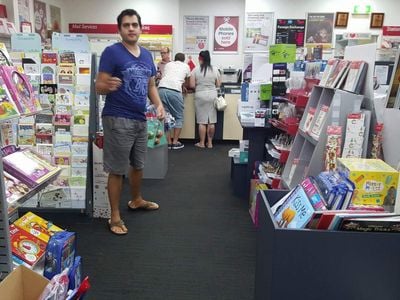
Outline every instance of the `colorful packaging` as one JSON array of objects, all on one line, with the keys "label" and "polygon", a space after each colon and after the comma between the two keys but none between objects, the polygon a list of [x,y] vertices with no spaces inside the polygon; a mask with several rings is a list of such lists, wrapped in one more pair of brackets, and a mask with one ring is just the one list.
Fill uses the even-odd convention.
[{"label": "colorful packaging", "polygon": [[16,226],[28,232],[38,238],[47,243],[50,237],[55,233],[63,230],[50,222],[36,215],[31,212],[29,212],[14,222]]},{"label": "colorful packaging", "polygon": [[73,232],[62,231],[54,234],[50,239],[46,249],[45,260],[44,276],[49,279],[51,279],[57,274],[61,273],[64,269],[73,267],[75,257],[76,247],[76,242],[75,233]]},{"label": "colorful packaging", "polygon": [[338,169],[346,175],[349,180],[353,182],[355,186],[354,193],[352,200],[352,205],[385,205],[392,206],[395,204],[398,182],[399,172],[397,171],[381,160],[377,159],[344,158],[343,158],[338,158]]}]

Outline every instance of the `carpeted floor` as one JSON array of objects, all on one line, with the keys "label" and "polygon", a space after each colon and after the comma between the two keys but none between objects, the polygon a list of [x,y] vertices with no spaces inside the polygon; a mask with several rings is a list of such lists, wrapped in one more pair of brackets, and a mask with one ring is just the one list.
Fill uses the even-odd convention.
[{"label": "carpeted floor", "polygon": [[121,203],[123,218],[129,230],[129,235],[120,237],[113,235],[106,229],[106,219],[91,219],[81,215],[51,214],[53,222],[70,230],[78,232],[78,252],[83,257],[84,273],[90,276],[92,287],[86,299],[125,299],[202,300],[219,299],[240,300],[253,299],[254,289],[255,257],[255,232],[248,213],[246,200],[233,196],[230,180],[230,161],[227,155],[228,150],[236,145],[217,145],[212,149],[199,149],[187,142],[183,150],[169,150],[169,168],[166,178],[162,180],[143,180],[143,194],[145,198],[160,203],[160,210],[152,212],[131,212],[126,209],[126,204],[129,199],[128,184],[124,185],[124,193]]}]

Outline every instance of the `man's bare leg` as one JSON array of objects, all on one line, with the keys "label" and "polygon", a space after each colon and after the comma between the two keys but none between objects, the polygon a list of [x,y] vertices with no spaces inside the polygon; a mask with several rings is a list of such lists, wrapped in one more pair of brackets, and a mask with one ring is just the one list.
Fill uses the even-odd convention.
[{"label": "man's bare leg", "polygon": [[158,205],[156,203],[150,202],[147,201],[142,198],[141,191],[141,186],[143,174],[143,170],[142,169],[138,170],[131,167],[130,172],[130,183],[132,199],[128,204],[132,209],[136,209],[135,208],[147,206],[149,210],[158,209]]},{"label": "man's bare leg", "polygon": [[[121,221],[119,205],[120,203],[120,198],[122,189],[123,179],[122,175],[118,175],[110,173],[108,177],[108,194],[111,210],[111,217],[110,224],[116,224]],[[111,226],[112,231],[118,234],[122,234],[127,232],[127,228],[124,226]]]}]

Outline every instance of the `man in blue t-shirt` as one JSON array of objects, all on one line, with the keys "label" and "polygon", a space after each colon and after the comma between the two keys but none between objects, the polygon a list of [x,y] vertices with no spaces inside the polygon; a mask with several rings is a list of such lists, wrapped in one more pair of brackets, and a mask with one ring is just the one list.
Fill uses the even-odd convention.
[{"label": "man in blue t-shirt", "polygon": [[111,232],[118,235],[126,235],[128,231],[120,216],[119,205],[123,181],[123,176],[129,172],[132,198],[128,203],[128,208],[132,210],[158,210],[158,204],[143,199],[141,193],[141,183],[147,146],[146,101],[148,97],[157,110],[157,118],[164,119],[165,112],[155,84],[156,69],[150,52],[137,44],[141,33],[142,24],[140,15],[134,9],[126,9],[117,17],[118,27],[122,41],[106,48],[102,54],[100,61],[99,70],[96,81],[96,93],[106,95],[105,106],[102,113],[102,117],[104,136],[104,149],[103,153],[104,165],[104,170],[109,173],[108,182],[108,193],[111,209],[111,218],[108,223]]}]

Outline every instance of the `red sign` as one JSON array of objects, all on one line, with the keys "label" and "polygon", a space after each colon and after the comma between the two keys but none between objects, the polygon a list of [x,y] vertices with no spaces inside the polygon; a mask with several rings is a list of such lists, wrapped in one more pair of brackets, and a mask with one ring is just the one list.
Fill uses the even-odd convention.
[{"label": "red sign", "polygon": [[238,38],[239,16],[214,16],[214,51],[238,51]]},{"label": "red sign", "polygon": [[[81,23],[69,23],[69,32],[72,33],[100,34],[118,34],[118,28],[117,24],[103,24]],[[172,25],[142,25],[142,34],[172,34]]]},{"label": "red sign", "polygon": [[383,26],[383,35],[386,36],[400,36],[400,26]]}]

